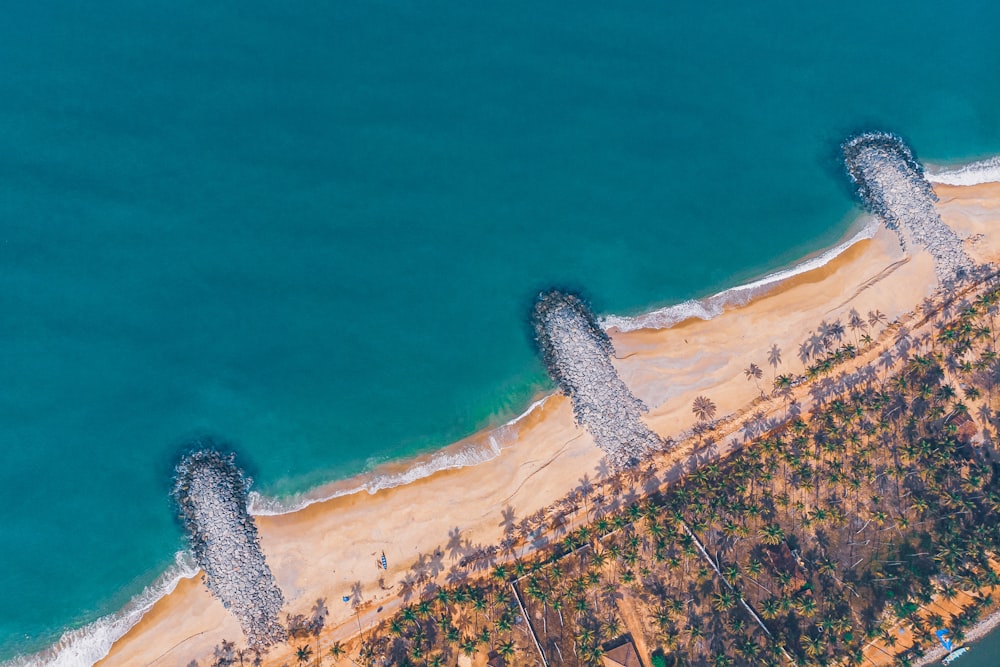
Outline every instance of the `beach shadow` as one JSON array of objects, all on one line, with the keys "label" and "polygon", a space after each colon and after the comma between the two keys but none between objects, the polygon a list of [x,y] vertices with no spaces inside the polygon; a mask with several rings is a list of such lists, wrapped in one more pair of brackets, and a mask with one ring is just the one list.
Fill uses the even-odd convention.
[{"label": "beach shadow", "polygon": [[456,526],[454,529],[449,530],[448,537],[449,538],[446,547],[450,560],[456,560],[464,555],[464,547],[460,528]]},{"label": "beach shadow", "polygon": [[516,527],[515,509],[509,504],[501,510],[501,520],[498,525],[503,531],[504,536],[512,535]]},{"label": "beach shadow", "polygon": [[318,598],[315,603],[309,615],[302,614],[286,615],[286,626],[290,637],[296,639],[307,638],[311,636],[318,637],[325,626],[325,622],[329,612],[324,598]]},{"label": "beach shadow", "polygon": [[311,611],[311,615],[309,620],[310,626],[314,635],[318,636],[325,626],[325,622],[329,612],[325,598],[318,598],[314,604]]},{"label": "beach shadow", "polygon": [[357,581],[352,584],[350,593],[352,606],[356,609],[362,605],[364,601],[363,589],[361,581]]},{"label": "beach shadow", "polygon": [[408,603],[415,595],[419,580],[410,573],[408,573],[400,582],[400,595],[404,603]]},{"label": "beach shadow", "polygon": [[609,478],[613,476],[613,474],[607,457],[602,457],[594,469],[596,481],[602,484],[606,483]]}]

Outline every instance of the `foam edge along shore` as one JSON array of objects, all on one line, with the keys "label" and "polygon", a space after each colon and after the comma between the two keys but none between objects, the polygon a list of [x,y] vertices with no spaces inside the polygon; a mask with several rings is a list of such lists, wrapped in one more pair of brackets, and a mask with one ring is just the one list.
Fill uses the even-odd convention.
[{"label": "foam edge along shore", "polygon": [[[248,504],[251,514],[262,516],[292,513],[316,503],[364,491],[374,494],[381,490],[407,484],[440,471],[477,465],[498,457],[504,446],[516,440],[520,422],[543,406],[552,393],[534,402],[520,415],[478,437],[473,436],[434,453],[399,464],[386,463],[367,474],[347,480],[347,487],[331,490],[337,483],[319,487],[313,491],[286,499],[277,499],[250,492]],[[0,667],[79,667],[93,665],[108,655],[115,642],[129,632],[158,601],[172,593],[182,580],[195,577],[200,571],[191,553],[186,550],[176,552],[174,564],[136,595],[120,610],[78,628],[65,631],[55,644],[36,653],[16,657],[1,663]],[[402,469],[390,472],[389,467]]]},{"label": "foam edge along shore", "polygon": [[925,169],[925,174],[928,180],[932,183],[947,185],[960,185],[964,186],[975,185],[992,182],[1000,182],[1000,156],[993,156],[988,158],[955,167],[943,167],[928,165]]},{"label": "foam edge along shore", "polygon": [[[361,492],[372,494],[430,476],[437,472],[477,465],[496,458],[503,448],[516,440],[521,422],[543,406],[554,394],[549,394],[533,402],[524,412],[500,426],[471,436],[435,452],[404,461],[383,462],[370,472],[320,486],[306,492],[285,498],[270,497],[251,491],[249,495],[250,513],[256,516],[271,516],[292,513],[314,504]],[[610,315],[600,319],[600,323],[606,330],[615,329],[624,332],[647,328],[659,329],[668,328],[693,317],[708,320],[717,317],[729,306],[743,306],[795,276],[823,267],[860,241],[872,238],[879,227],[879,221],[870,215],[860,215],[846,241],[805,259],[789,268],[772,273],[749,283],[728,289],[707,298],[687,301],[633,317]]]},{"label": "foam edge along shore", "polygon": [[607,330],[615,329],[621,332],[628,332],[643,329],[666,329],[690,319],[712,320],[722,314],[727,307],[746,305],[755,298],[763,295],[791,278],[820,268],[834,260],[858,242],[872,238],[879,227],[879,221],[871,215],[861,215],[858,225],[853,226],[858,230],[844,241],[788,268],[771,273],[751,282],[730,288],[705,298],[688,300],[683,302],[632,317],[611,315],[600,319],[601,325]]},{"label": "foam edge along shore", "polygon": [[[365,491],[371,494],[428,477],[439,471],[461,468],[487,462],[500,455],[502,448],[517,440],[519,424],[536,410],[540,409],[553,394],[549,394],[532,403],[524,412],[502,425],[487,431],[478,433],[437,451],[408,460],[384,462],[369,472],[320,486],[306,492],[285,498],[274,498],[251,491],[249,495],[249,512],[256,516],[272,516],[293,513],[314,504]],[[722,314],[726,307],[745,305],[795,276],[823,267],[860,241],[873,238],[880,222],[872,216],[862,215],[853,227],[856,231],[846,240],[799,263],[746,284],[727,289],[707,298],[687,301],[633,317],[610,315],[600,319],[601,326],[607,330],[616,329],[623,332],[645,329],[662,329],[671,327],[690,318],[712,319]]]},{"label": "foam edge along shore", "polygon": [[[535,401],[520,415],[497,427],[471,436],[434,452],[403,461],[389,461],[376,465],[371,471],[343,480],[338,480],[286,498],[273,498],[251,490],[248,502],[250,514],[257,516],[272,516],[293,513],[315,504],[361,492],[374,494],[379,491],[407,484],[443,471],[481,464],[498,457],[504,447],[516,441],[521,423],[536,411],[542,409],[553,393]],[[137,595],[121,610],[74,630],[66,631],[56,644],[37,653],[2,663],[0,667],[75,667],[94,664],[109,653],[113,644],[128,632],[159,599],[170,594],[182,579],[194,577],[199,571],[188,551],[176,554],[175,564]],[[611,315],[601,320],[602,327],[627,331],[644,328],[667,328],[691,317],[711,319],[721,314],[726,306],[742,305],[772,289],[785,280],[825,265],[859,241],[870,238],[878,227],[874,218],[862,218],[862,227],[846,241],[786,270],[775,272],[753,282],[726,290],[706,299],[689,301],[631,318]]]},{"label": "foam edge along shore", "polygon": [[[713,319],[722,313],[726,307],[746,305],[754,298],[762,295],[790,278],[824,266],[859,241],[872,238],[880,222],[867,214],[859,217],[860,229],[844,241],[787,269],[777,271],[749,283],[731,288],[705,298],[691,300],[632,317],[610,315],[599,320],[606,330],[615,329],[623,333],[643,329],[665,329],[692,318],[706,320]],[[950,167],[928,164],[925,168],[925,177],[933,184],[968,186],[1000,181],[1000,156],[993,156],[978,161]]]},{"label": "foam edge along shore", "polygon": [[[269,516],[292,513],[314,504],[364,491],[370,494],[409,483],[441,471],[477,465],[499,457],[503,448],[516,440],[520,423],[535,411],[541,409],[552,394],[548,394],[532,403],[524,412],[502,425],[431,453],[408,460],[382,463],[367,473],[321,486],[307,492],[283,499],[268,497],[255,492],[249,494],[249,508],[252,515]],[[94,664],[108,654],[113,644],[139,622],[158,600],[170,594],[182,579],[195,577],[199,571],[190,553],[182,550],[175,555],[175,563],[120,610],[76,629],[66,631],[54,645],[39,652],[0,663],[0,667],[77,667]],[[701,299],[690,300],[633,317],[610,315],[599,320],[604,328],[625,332],[643,329],[665,329],[692,318],[710,320],[722,314],[727,307],[742,306],[796,276],[823,267],[860,241],[873,238],[880,221],[864,214],[853,228],[857,230],[844,241],[790,267]],[[957,167],[929,167],[926,176],[930,182],[948,185],[971,185],[1000,181],[1000,155]]]},{"label": "foam edge along shore", "polygon": [[307,492],[282,499],[265,496],[253,491],[249,493],[249,511],[256,516],[271,516],[292,513],[314,504],[361,492],[374,494],[379,491],[411,483],[441,471],[457,469],[484,463],[498,457],[504,447],[516,441],[521,422],[543,406],[553,394],[548,394],[532,403],[523,413],[501,425],[490,430],[473,435],[447,447],[415,458],[402,461],[391,461],[378,465],[374,470],[349,479],[324,485]]},{"label": "foam edge along shore", "polygon": [[106,656],[114,643],[136,625],[151,608],[162,598],[170,594],[182,580],[195,577],[200,571],[191,553],[185,550],[175,553],[175,563],[130,600],[121,610],[98,619],[79,628],[65,631],[55,644],[34,654],[16,657],[0,664],[0,667],[77,667],[92,665]]}]

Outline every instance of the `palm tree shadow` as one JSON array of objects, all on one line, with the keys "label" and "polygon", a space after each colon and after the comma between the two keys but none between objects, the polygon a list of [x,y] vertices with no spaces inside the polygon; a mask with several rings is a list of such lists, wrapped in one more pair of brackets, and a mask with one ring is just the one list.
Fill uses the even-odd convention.
[{"label": "palm tree shadow", "polygon": [[325,626],[325,622],[329,612],[325,598],[318,598],[311,609],[311,615],[309,621],[309,625],[311,630],[314,635],[318,636]]},{"label": "palm tree shadow", "polygon": [[356,581],[352,586],[350,592],[352,607],[356,609],[362,605],[364,601],[363,589],[361,581]]}]

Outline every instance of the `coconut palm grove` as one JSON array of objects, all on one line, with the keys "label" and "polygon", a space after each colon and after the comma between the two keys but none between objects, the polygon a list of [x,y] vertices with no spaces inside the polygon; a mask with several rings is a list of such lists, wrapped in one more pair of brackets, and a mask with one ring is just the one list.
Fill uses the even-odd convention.
[{"label": "coconut palm grove", "polygon": [[[899,321],[887,322],[880,312],[852,313],[846,322],[822,322],[798,354],[808,365],[804,376],[778,375],[782,350],[770,350],[768,363],[776,368],[772,386],[743,413],[714,421],[703,400],[692,406],[700,423],[678,447],[691,454],[681,462],[664,452],[626,470],[598,470],[558,503],[528,517],[505,507],[501,519],[505,537],[499,544],[464,549],[457,534],[446,550],[420,556],[403,584],[402,607],[391,617],[366,629],[358,616],[359,633],[341,640],[324,630],[325,600],[318,600],[313,615],[286,618],[298,665],[379,664],[601,665],[605,655],[633,653],[652,665],[751,665],[910,664],[939,643],[934,631],[946,625],[955,639],[996,603],[990,591],[1000,584],[1000,571],[992,554],[1000,546],[997,401],[997,347],[1000,280],[982,270]],[[259,664],[268,658],[226,642],[200,664]],[[735,455],[719,458],[720,443],[737,443]],[[748,372],[748,381],[759,381],[761,373]]]}]

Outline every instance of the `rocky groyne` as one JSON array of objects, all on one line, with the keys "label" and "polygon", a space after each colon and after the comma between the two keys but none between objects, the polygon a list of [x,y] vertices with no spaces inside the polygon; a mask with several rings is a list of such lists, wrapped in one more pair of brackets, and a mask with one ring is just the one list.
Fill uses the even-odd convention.
[{"label": "rocky groyne", "polygon": [[903,140],[894,134],[882,132],[870,132],[851,137],[842,147],[847,170],[865,206],[882,219],[887,227],[896,231],[904,248],[910,245],[926,249],[934,259],[937,278],[943,285],[965,276],[975,265],[966,253],[961,240],[941,219],[934,207],[937,198],[925,177],[921,166]]},{"label": "rocky groyne", "polygon": [[177,465],[173,493],[197,563],[204,570],[206,587],[238,619],[250,647],[262,648],[287,639],[286,630],[277,621],[284,599],[262,553],[255,524],[247,509],[247,493],[251,480],[236,466],[234,454],[223,454],[211,448],[202,448],[184,457]]},{"label": "rocky groyne", "polygon": [[587,306],[577,296],[553,290],[540,295],[534,306],[532,320],[536,339],[549,374],[563,392],[570,397],[577,423],[588,430],[599,447],[604,450],[613,464],[620,467],[630,466],[665,446],[663,440],[642,422],[641,415],[648,409],[623,383],[610,359],[614,352],[612,343]]}]

